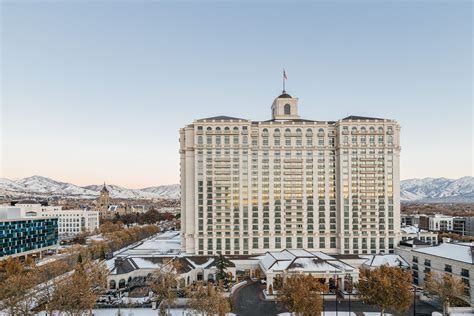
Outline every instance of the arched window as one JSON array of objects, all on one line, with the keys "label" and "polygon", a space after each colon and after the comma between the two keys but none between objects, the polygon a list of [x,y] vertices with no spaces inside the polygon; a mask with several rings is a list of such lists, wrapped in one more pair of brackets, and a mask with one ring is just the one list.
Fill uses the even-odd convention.
[{"label": "arched window", "polygon": [[365,133],[366,132],[366,128],[364,127],[362,127],[361,130],[362,133]]},{"label": "arched window", "polygon": [[224,131],[225,130],[226,131],[230,131],[229,127],[225,127]]},{"label": "arched window", "polygon": [[383,127],[379,127],[378,130],[379,133],[383,133]]},{"label": "arched window", "polygon": [[211,127],[207,127],[207,131],[212,131],[212,128]]},{"label": "arched window", "polygon": [[300,136],[301,136],[302,132],[300,128],[297,128],[296,131],[297,135]]},{"label": "arched window", "polygon": [[352,127],[352,131],[351,129],[352,134],[356,134],[357,132],[357,128],[356,127]]},{"label": "arched window", "polygon": [[278,136],[276,137],[280,136],[280,131],[278,128],[274,130],[274,136]]},{"label": "arched window", "polygon": [[290,115],[291,113],[291,108],[290,104],[285,104],[284,109],[284,114],[286,115]]},{"label": "arched window", "polygon": [[238,127],[234,127],[233,130],[233,131],[238,132],[239,128],[238,130]]},{"label": "arched window", "polygon": [[308,128],[306,131],[306,136],[307,136],[311,137],[312,135],[312,129]]},{"label": "arched window", "polygon": [[220,127],[216,127],[216,131],[220,131],[222,129]]},{"label": "arched window", "polygon": [[374,133],[375,132],[375,128],[371,126],[369,129],[370,133]]},{"label": "arched window", "polygon": [[268,129],[264,128],[262,131],[262,135],[264,136],[268,136]]},{"label": "arched window", "polygon": [[119,282],[119,288],[124,288],[126,284],[126,283],[125,279],[121,279]]}]

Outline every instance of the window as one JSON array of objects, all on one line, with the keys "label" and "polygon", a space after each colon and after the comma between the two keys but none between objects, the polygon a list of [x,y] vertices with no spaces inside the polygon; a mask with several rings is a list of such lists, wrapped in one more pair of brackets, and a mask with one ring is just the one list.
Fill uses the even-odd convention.
[{"label": "window", "polygon": [[465,277],[469,277],[469,270],[465,269],[462,269],[461,272],[461,276]]},{"label": "window", "polygon": [[290,115],[291,113],[291,108],[290,104],[285,104],[284,109],[284,114],[286,115]]},{"label": "window", "polygon": [[450,272],[451,274],[452,270],[452,266],[451,265],[447,265],[446,263],[444,271],[445,270],[446,272]]},{"label": "window", "polygon": [[425,259],[424,265],[429,267],[430,265],[431,267],[431,263],[429,259]]}]

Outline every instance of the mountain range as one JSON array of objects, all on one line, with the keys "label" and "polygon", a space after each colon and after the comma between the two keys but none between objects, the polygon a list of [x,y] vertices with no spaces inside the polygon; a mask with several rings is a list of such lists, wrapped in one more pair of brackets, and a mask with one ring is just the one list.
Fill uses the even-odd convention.
[{"label": "mountain range", "polygon": [[[46,177],[38,176],[33,176],[16,180],[12,180],[4,178],[0,178],[0,196],[5,196],[13,198],[43,198],[60,197],[89,199],[94,199],[98,197],[103,185],[98,185],[78,186],[70,183],[60,182]],[[177,183],[172,185],[166,185],[151,187],[140,189],[131,189],[122,187],[115,185],[107,185],[111,198],[134,199],[180,199],[180,187]]]},{"label": "mountain range", "polygon": [[474,177],[470,176],[466,176],[458,179],[436,178],[410,179],[401,181],[400,188],[400,197],[402,202],[444,203],[474,203]]},{"label": "mountain range", "polygon": [[[402,202],[437,203],[474,203],[474,177],[467,176],[459,179],[436,178],[410,179],[401,181],[400,192]],[[32,176],[26,178],[15,180],[0,178],[0,196],[4,196],[14,198],[47,198],[56,197],[79,198],[97,198],[103,185],[97,185],[79,186],[69,183],[61,182],[48,178],[40,176]],[[115,185],[107,185],[111,198],[136,199],[180,199],[180,188],[179,184],[174,184],[142,188],[144,189],[130,189]]]}]

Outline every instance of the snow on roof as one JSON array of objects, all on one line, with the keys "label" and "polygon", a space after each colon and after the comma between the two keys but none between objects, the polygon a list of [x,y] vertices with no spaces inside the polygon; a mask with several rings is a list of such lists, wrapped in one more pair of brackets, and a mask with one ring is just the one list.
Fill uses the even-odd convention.
[{"label": "snow on roof", "polygon": [[383,265],[387,265],[391,267],[399,267],[397,266],[409,267],[409,265],[401,256],[393,254],[377,254],[379,255],[375,255],[363,256],[368,259],[363,264],[364,266],[373,267],[378,267]]},{"label": "snow on roof", "polygon": [[320,259],[308,258],[298,258],[292,263],[289,269],[291,271],[317,272],[342,272],[342,270],[333,265],[326,261]]},{"label": "snow on roof", "polygon": [[421,232],[426,232],[428,231],[418,228],[420,227],[412,226],[405,226],[401,227],[401,233],[412,234],[417,234]]},{"label": "snow on roof", "polygon": [[147,260],[147,258],[142,258],[134,257],[132,259],[136,265],[139,269],[156,269],[161,268],[162,264],[160,263],[155,263],[150,260]]},{"label": "snow on roof", "polygon": [[336,260],[335,258],[322,252],[313,252],[313,254],[321,259],[326,260]]},{"label": "snow on roof", "polygon": [[445,258],[457,261],[464,262],[471,264],[474,264],[473,259],[474,243],[442,243],[436,246],[421,248],[414,249],[413,252],[417,252]]},{"label": "snow on roof", "polygon": [[277,271],[282,271],[286,270],[291,271],[318,272],[335,272],[354,271],[354,268],[322,252],[316,252],[312,253],[304,249],[296,250],[286,250],[286,249],[279,252],[267,252],[260,260],[260,265],[264,271],[270,270]]}]

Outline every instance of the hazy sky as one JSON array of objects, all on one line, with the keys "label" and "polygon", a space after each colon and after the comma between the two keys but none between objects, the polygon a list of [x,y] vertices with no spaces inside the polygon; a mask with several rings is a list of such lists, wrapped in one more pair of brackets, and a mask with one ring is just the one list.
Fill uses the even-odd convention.
[{"label": "hazy sky", "polygon": [[179,179],[178,129],[194,119],[222,114],[259,120],[269,119],[271,103],[281,90],[281,71],[284,66],[288,73],[287,89],[289,93],[300,98],[299,114],[304,118],[320,120],[337,120],[350,114],[398,119],[402,127],[401,179],[417,177],[442,177],[454,178],[473,174],[472,48],[472,5],[470,1],[412,1],[254,2],[228,1],[222,2],[120,1],[1,1],[1,151],[1,177],[18,178],[37,174],[82,185],[107,182],[136,188],[155,185],[177,183]]}]

